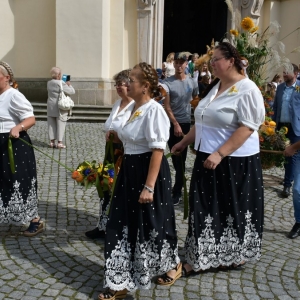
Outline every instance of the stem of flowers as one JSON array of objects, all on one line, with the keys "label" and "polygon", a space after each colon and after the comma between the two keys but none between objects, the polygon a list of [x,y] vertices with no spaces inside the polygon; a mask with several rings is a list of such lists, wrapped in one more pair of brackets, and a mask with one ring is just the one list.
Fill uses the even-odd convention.
[{"label": "stem of flowers", "polygon": [[75,171],[74,170],[63,164],[59,161],[50,156],[42,151],[31,144],[29,143],[25,140],[19,137],[19,140],[23,141],[23,142],[36,150],[49,158],[53,161],[57,162],[57,163],[65,168],[71,172]]}]

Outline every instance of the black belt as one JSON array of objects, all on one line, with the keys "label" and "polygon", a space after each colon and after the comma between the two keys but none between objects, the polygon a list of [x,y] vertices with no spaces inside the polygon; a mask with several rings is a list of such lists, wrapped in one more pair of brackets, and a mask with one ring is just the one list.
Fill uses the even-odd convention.
[{"label": "black belt", "polygon": [[280,122],[279,124],[282,126],[286,126],[287,127],[291,126],[291,123],[286,122],[282,123]]}]

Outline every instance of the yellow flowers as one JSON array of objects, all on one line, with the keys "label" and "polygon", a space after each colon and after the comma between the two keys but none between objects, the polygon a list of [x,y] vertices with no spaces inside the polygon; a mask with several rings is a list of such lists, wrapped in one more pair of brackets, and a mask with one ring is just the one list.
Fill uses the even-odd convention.
[{"label": "yellow flowers", "polygon": [[[259,28],[258,26],[255,26],[255,24],[253,20],[249,17],[246,17],[242,20],[241,24],[242,30],[243,28],[246,32],[247,31],[252,34],[256,32]],[[229,33],[238,38],[239,34],[238,30],[234,29],[231,29]]]},{"label": "yellow flowers", "polygon": [[234,36],[238,36],[239,34],[238,30],[232,29],[231,28],[230,33]]},{"label": "yellow flowers", "polygon": [[295,88],[297,93],[300,93],[300,86],[296,85]]},{"label": "yellow flowers", "polygon": [[230,95],[238,93],[238,91],[236,87],[235,86],[235,85],[231,87],[228,93],[228,95]]},{"label": "yellow flowers", "polygon": [[133,120],[142,114],[142,111],[138,110],[131,116],[131,119],[130,117],[129,122],[133,121]]},{"label": "yellow flowers", "polygon": [[253,34],[254,33],[260,28],[257,26],[256,26],[252,28],[248,31]]},{"label": "yellow flowers", "polygon": [[288,132],[288,128],[285,126],[284,126],[280,129],[283,130],[284,134],[287,134]]},{"label": "yellow flowers", "polygon": [[249,17],[246,17],[242,20],[241,25],[241,26],[244,30],[249,31],[254,27],[255,27],[254,21]]},{"label": "yellow flowers", "polygon": [[269,124],[271,126],[276,127],[276,122],[272,121],[270,121]]},{"label": "yellow flowers", "polygon": [[275,133],[275,128],[271,127],[267,127],[265,130],[265,133],[268,135],[274,135]]}]

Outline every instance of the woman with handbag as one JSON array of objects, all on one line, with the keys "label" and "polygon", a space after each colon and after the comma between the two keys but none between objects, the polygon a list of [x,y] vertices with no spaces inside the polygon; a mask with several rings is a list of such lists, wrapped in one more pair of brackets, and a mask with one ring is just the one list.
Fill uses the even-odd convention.
[{"label": "woman with handbag", "polygon": [[[48,93],[47,108],[47,117],[49,137],[50,139],[49,147],[52,148],[64,149],[66,147],[62,142],[68,117],[68,111],[60,110],[58,106],[58,102],[61,97],[61,93],[65,93],[70,95],[75,94],[75,90],[71,85],[70,81],[65,82],[61,80],[61,69],[57,67],[53,67],[50,71],[51,76],[52,80],[48,81],[47,86]],[[58,141],[57,146],[55,143],[56,139]]]}]

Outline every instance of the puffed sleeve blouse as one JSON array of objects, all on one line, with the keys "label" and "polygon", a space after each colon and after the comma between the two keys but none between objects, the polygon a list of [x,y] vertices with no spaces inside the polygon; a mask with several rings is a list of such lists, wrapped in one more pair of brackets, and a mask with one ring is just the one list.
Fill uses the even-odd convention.
[{"label": "puffed sleeve blouse", "polygon": [[[118,136],[123,144],[125,154],[138,154],[150,152],[154,149],[165,149],[169,136],[170,121],[162,106],[152,99],[151,100],[137,109],[128,120],[123,119],[122,125],[117,129]],[[135,103],[133,102],[127,109],[131,112],[133,111]]]},{"label": "puffed sleeve blouse", "polygon": [[23,120],[30,117],[34,116],[33,112],[33,108],[30,102],[26,99],[24,95],[14,88],[10,88],[4,92],[0,96],[0,133],[5,133],[10,132],[11,128],[15,127],[18,124]]},{"label": "puffed sleeve blouse", "polygon": [[128,120],[130,116],[130,112],[127,108],[132,104],[132,101],[127,104],[129,105],[125,106],[119,113],[119,109],[121,104],[122,99],[118,99],[114,104],[111,112],[109,116],[104,125],[104,130],[102,130],[106,133],[107,131],[112,130],[116,131],[121,124],[124,117],[127,121]]},{"label": "puffed sleeve blouse", "polygon": [[247,78],[241,80],[231,87],[215,98],[219,88],[220,82],[215,86],[212,89],[206,97],[200,101],[195,111],[195,127],[196,131],[195,146],[195,150],[199,150],[206,153],[211,153],[219,149],[230,137],[238,128],[242,124],[248,127],[254,131],[241,147],[235,151],[229,156],[248,156],[253,155],[259,152],[259,141],[258,130],[260,125],[264,122],[265,114],[264,100],[260,91],[254,82]]}]

